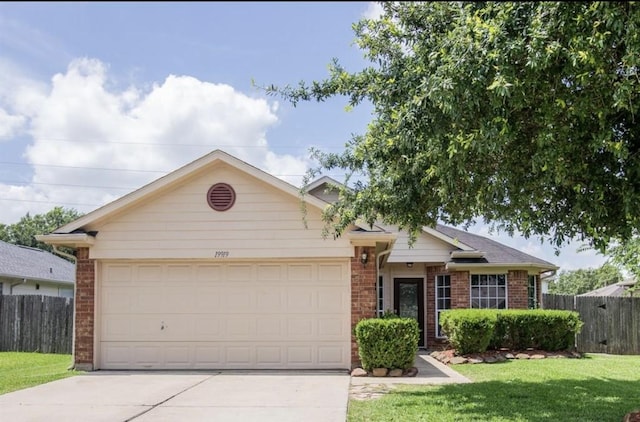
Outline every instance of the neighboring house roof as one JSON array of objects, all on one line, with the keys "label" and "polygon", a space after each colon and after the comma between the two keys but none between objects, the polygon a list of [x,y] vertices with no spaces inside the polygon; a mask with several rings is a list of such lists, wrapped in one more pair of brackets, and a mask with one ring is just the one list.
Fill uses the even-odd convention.
[{"label": "neighboring house roof", "polygon": [[623,297],[630,296],[630,291],[636,284],[635,280],[625,280],[625,281],[613,284],[606,286],[578,295],[579,296],[600,296]]},{"label": "neighboring house roof", "polygon": [[0,241],[0,276],[5,277],[73,284],[75,280],[75,265],[68,261],[43,250],[24,246],[15,245]]},{"label": "neighboring house roof", "polygon": [[485,237],[447,226],[438,224],[434,229],[479,251],[484,252],[483,257],[486,263],[495,264],[512,264],[529,263],[538,265],[543,267],[558,268],[553,264],[505,245]]}]

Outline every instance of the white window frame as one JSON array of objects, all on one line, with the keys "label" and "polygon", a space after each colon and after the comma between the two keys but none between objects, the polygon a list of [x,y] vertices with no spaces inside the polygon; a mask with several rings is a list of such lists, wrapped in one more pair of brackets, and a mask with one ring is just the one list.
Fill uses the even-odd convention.
[{"label": "white window frame", "polygon": [[384,279],[383,275],[379,275],[378,278],[377,283],[378,283],[376,303],[377,303],[377,316],[380,317],[384,314]]},{"label": "white window frame", "polygon": [[[475,309],[508,309],[509,305],[508,304],[508,279],[506,273],[496,273],[492,274],[471,274],[469,280],[470,308]],[[504,298],[505,308],[500,308],[486,307],[480,306],[474,307],[474,297],[473,293],[474,283],[474,277],[478,277],[478,283],[480,283],[482,277],[487,277],[487,282],[489,277],[494,277],[497,282],[493,285],[485,285],[488,287],[494,287],[496,294],[499,286],[498,281],[498,277],[504,277]],[[478,297],[478,302],[482,299],[493,300],[500,301],[502,298],[496,295],[488,297],[489,298]],[[478,288],[481,284],[477,284]]]},{"label": "white window frame", "polygon": [[[435,276],[435,311],[436,309],[435,328],[436,338],[446,338],[446,336],[440,332],[440,327],[439,320],[440,312],[444,310],[451,309],[451,276],[448,274],[441,274]],[[440,280],[444,281],[444,277],[448,278],[448,282],[449,296],[440,297]],[[449,307],[440,309],[439,305],[439,299],[449,299]],[[447,287],[441,287],[444,289]]]},{"label": "white window frame", "polygon": [[[539,307],[538,298],[538,275],[528,275],[527,282],[527,304],[529,309],[536,309]],[[533,308],[531,305],[531,298],[529,294],[531,280],[533,280]]]}]

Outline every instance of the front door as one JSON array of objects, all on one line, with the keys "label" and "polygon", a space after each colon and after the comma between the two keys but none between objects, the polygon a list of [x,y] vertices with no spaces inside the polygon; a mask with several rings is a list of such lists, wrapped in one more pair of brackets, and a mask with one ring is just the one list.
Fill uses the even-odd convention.
[{"label": "front door", "polygon": [[424,336],[424,284],[422,278],[394,278],[394,307],[396,314],[402,317],[409,317],[417,320],[420,328],[420,333],[419,346],[425,347]]}]

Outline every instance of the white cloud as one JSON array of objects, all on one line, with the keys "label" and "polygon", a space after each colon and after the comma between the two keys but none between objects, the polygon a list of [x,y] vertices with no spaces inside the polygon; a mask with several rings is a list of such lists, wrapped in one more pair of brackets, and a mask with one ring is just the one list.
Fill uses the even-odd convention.
[{"label": "white cloud", "polygon": [[0,99],[0,107],[22,111],[22,121],[33,140],[24,152],[28,163],[35,164],[31,181],[25,186],[0,185],[0,198],[12,198],[17,201],[1,201],[11,206],[0,208],[0,222],[9,223],[16,221],[28,211],[32,213],[46,212],[57,204],[79,204],[73,207],[85,213],[216,149],[220,149],[295,184],[299,184],[308,164],[307,159],[290,155],[280,155],[270,150],[266,136],[267,130],[278,122],[277,104],[248,96],[227,85],[204,82],[192,77],[171,75],[162,82],[144,90],[134,86],[118,91],[110,84],[108,67],[99,60],[85,58],[72,61],[66,72],[54,75],[48,88],[43,94],[41,88],[28,90],[28,84],[19,84],[14,92],[6,92]]},{"label": "white cloud", "polygon": [[25,116],[15,115],[11,115],[7,113],[4,109],[0,108],[0,141],[7,140],[17,135],[17,134],[23,126],[26,120]]},{"label": "white cloud", "polygon": [[366,9],[363,14],[363,17],[367,19],[377,19],[384,13],[383,8],[380,2],[369,2]]}]

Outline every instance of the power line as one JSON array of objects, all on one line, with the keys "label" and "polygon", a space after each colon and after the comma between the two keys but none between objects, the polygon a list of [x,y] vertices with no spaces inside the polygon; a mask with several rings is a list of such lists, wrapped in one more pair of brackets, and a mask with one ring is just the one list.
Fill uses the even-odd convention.
[{"label": "power line", "polygon": [[0,201],[23,202],[35,203],[52,204],[58,205],[62,204],[67,205],[84,206],[95,207],[101,206],[98,204],[89,204],[79,203],[65,202],[53,201],[31,200],[22,199],[8,198],[1,198],[0,196]]}]

